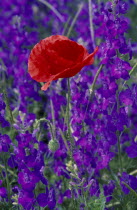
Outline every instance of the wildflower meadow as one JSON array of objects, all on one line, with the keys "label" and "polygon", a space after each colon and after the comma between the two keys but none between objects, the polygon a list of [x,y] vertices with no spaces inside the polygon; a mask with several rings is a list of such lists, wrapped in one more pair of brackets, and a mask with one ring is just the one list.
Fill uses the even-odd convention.
[{"label": "wildflower meadow", "polygon": [[137,0],[26,0],[0,0],[0,210],[132,210],[137,210]]}]

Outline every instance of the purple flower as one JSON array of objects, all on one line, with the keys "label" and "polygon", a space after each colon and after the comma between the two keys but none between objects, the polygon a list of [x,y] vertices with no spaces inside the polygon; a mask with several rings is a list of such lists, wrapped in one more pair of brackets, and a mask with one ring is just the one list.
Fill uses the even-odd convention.
[{"label": "purple flower", "polygon": [[126,183],[134,190],[136,190],[137,188],[137,178],[131,175],[129,175],[125,172],[123,172],[121,178],[120,177],[120,182],[122,189],[125,194],[127,194],[131,191],[122,183],[122,181]]},{"label": "purple flower", "polygon": [[32,209],[33,206],[35,202],[34,194],[31,192],[27,192],[23,190],[22,189],[19,193],[18,199],[18,203],[22,205],[25,210],[29,210]]},{"label": "purple flower", "polygon": [[137,143],[133,142],[130,146],[126,148],[126,152],[130,158],[136,158],[137,156]]},{"label": "purple flower", "polygon": [[84,202],[83,204],[82,202],[80,205],[80,210],[84,210],[85,206]]},{"label": "purple flower", "polygon": [[116,109],[113,110],[110,116],[109,114],[107,117],[107,129],[113,132],[115,132],[117,130],[122,131],[124,129],[124,125],[128,125],[128,117],[124,109],[122,108],[119,109],[119,114]]},{"label": "purple flower", "polygon": [[33,114],[31,113],[26,115],[26,113],[20,112],[19,111],[19,115],[16,120],[16,123],[14,123],[14,127],[17,131],[18,130],[22,132],[23,130],[23,132],[29,129],[29,128],[33,123],[35,119],[35,114]]},{"label": "purple flower", "polygon": [[0,113],[0,124],[2,128],[7,127],[11,126],[10,125],[8,121],[6,120],[5,119]]},{"label": "purple flower", "polygon": [[114,185],[113,181],[110,181],[108,184],[103,186],[104,190],[104,194],[106,197],[106,201],[109,202],[112,198],[112,194],[115,188],[115,183]]},{"label": "purple flower", "polygon": [[128,69],[129,70],[132,68],[128,62],[124,61],[119,58],[116,58],[114,62],[116,63],[112,65],[111,70],[111,76],[115,78],[116,79],[122,78],[126,80],[129,79]]},{"label": "purple flower", "polygon": [[0,133],[0,142],[1,146],[0,150],[4,152],[8,152],[10,147],[11,141],[10,137],[6,134],[2,135]]},{"label": "purple flower", "polygon": [[48,204],[48,194],[46,193],[40,193],[37,198],[37,203],[38,201],[39,206],[44,207]]},{"label": "purple flower", "polygon": [[37,170],[39,170],[43,165],[44,167],[44,162],[43,153],[40,151],[36,151],[35,149],[35,153],[33,150],[33,154],[29,155],[25,158],[26,163],[28,167],[35,168]]},{"label": "purple flower", "polygon": [[51,188],[49,192],[48,201],[48,205],[49,209],[54,209],[56,205],[55,192],[55,190]]},{"label": "purple flower", "polygon": [[119,11],[121,14],[125,14],[127,11],[129,6],[127,2],[122,2],[124,1],[120,2],[119,3]]},{"label": "purple flower", "polygon": [[35,188],[36,183],[39,182],[40,178],[37,176],[36,175],[33,171],[25,170],[21,172],[19,172],[18,177],[18,181],[20,185],[21,185],[23,190],[30,192],[32,192]]},{"label": "purple flower", "polygon": [[13,192],[16,193],[20,192],[20,190],[18,186],[14,186],[12,189]]},{"label": "purple flower", "polygon": [[0,111],[5,109],[6,107],[5,102],[3,100],[3,96],[0,92]]},{"label": "purple flower", "polygon": [[7,196],[7,191],[5,187],[0,187],[0,195],[2,198],[6,198]]},{"label": "purple flower", "polygon": [[89,190],[91,196],[99,196],[100,192],[99,188],[99,184],[98,184],[97,180],[94,179],[94,183],[93,181],[92,184]]},{"label": "purple flower", "polygon": [[133,98],[131,90],[127,89],[121,92],[119,97],[121,102],[125,105],[128,106],[133,104]]},{"label": "purple flower", "polygon": [[70,175],[69,177],[68,173],[66,169],[66,166],[63,162],[59,160],[55,160],[54,163],[54,170],[57,175],[58,176],[62,176],[60,175],[67,177],[65,178],[70,179]]},{"label": "purple flower", "polygon": [[12,168],[14,168],[18,166],[17,162],[15,160],[15,155],[12,154],[8,160],[8,165]]},{"label": "purple flower", "polygon": [[55,194],[54,190],[52,189],[51,188],[49,192],[47,188],[46,193],[40,193],[37,197],[37,201],[39,205],[39,206],[44,207],[48,205],[49,209],[54,209],[56,205]]},{"label": "purple flower", "polygon": [[112,159],[111,154],[102,154],[100,157],[100,159],[102,160],[98,161],[98,164],[97,169],[99,170],[107,167],[111,159]]},{"label": "purple flower", "polygon": [[30,148],[28,147],[32,147],[31,143],[34,142],[32,143],[36,142],[36,139],[32,137],[32,134],[27,131],[25,133],[21,133],[17,136],[16,137],[16,138],[18,142],[18,146],[21,148],[22,146],[22,148],[26,147]]}]

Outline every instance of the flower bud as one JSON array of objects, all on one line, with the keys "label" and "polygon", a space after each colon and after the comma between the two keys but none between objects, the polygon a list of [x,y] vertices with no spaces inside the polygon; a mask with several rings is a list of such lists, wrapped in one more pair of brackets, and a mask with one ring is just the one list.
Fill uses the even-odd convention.
[{"label": "flower bud", "polygon": [[54,151],[58,150],[59,146],[59,144],[55,139],[54,141],[53,139],[49,141],[48,146],[48,147],[51,152],[56,152]]}]

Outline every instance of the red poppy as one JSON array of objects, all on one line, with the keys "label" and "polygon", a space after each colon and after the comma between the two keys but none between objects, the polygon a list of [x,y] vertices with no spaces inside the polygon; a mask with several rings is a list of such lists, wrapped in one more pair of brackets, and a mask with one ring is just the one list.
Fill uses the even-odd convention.
[{"label": "red poppy", "polygon": [[40,89],[45,90],[49,87],[49,86],[52,81],[61,78],[65,78],[72,77],[78,73],[84,66],[93,64],[94,60],[94,56],[98,50],[98,46],[93,53],[89,54],[85,48],[81,45],[71,40],[64,36],[60,35],[54,35],[40,41],[40,42],[35,45],[30,54],[28,64],[28,70],[30,74],[31,77],[35,80],[39,82],[46,82],[46,84]]}]

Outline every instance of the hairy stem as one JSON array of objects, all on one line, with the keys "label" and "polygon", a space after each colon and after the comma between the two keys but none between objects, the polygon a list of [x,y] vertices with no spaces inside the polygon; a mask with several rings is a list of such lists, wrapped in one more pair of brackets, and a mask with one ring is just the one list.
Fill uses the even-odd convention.
[{"label": "hairy stem", "polygon": [[42,3],[52,10],[56,16],[60,19],[61,22],[64,22],[64,20],[63,16],[59,13],[57,9],[52,6],[52,4],[51,4],[45,0],[37,0]]},{"label": "hairy stem", "polygon": [[82,2],[79,6],[78,10],[75,16],[74,17],[72,22],[68,30],[67,36],[69,37],[70,33],[71,33],[72,29],[73,28],[76,21],[83,7],[83,3]]},{"label": "hairy stem", "polygon": [[[70,78],[67,78],[68,90],[67,102],[66,115],[67,121],[66,119],[67,123],[67,132],[68,138],[72,139],[71,136],[70,121],[70,101],[71,97],[70,82]],[[72,144],[71,145],[72,147]]]},{"label": "hairy stem", "polygon": [[67,143],[67,141],[61,129],[59,128],[60,133],[65,145],[68,152],[70,153],[70,151],[69,147]]}]

